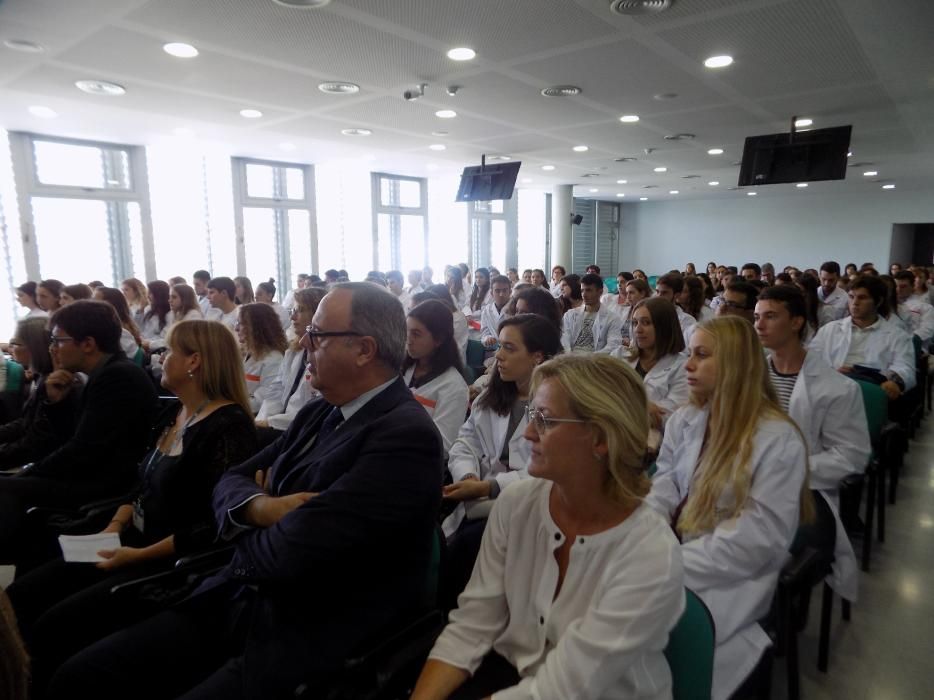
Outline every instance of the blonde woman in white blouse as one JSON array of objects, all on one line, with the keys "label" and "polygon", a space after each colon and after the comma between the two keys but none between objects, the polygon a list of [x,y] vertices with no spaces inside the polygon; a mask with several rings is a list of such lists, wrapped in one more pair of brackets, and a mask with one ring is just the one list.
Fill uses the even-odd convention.
[{"label": "blonde woman in white blouse", "polygon": [[607,355],[564,355],[541,365],[533,376],[529,424],[524,435],[532,444],[528,473],[539,478],[523,480],[502,492],[491,513],[476,566],[447,627],[437,641],[417,683],[412,700],[496,698],[604,700],[671,697],[671,675],[662,650],[685,605],[679,545],[666,520],[641,501],[651,487],[642,465],[649,425],[645,392],[639,377],[622,362]]}]

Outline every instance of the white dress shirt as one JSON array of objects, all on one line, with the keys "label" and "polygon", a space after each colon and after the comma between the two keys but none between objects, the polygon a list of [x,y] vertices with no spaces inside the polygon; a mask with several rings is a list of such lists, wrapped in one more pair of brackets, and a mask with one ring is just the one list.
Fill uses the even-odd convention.
[{"label": "white dress shirt", "polygon": [[907,392],[916,385],[916,375],[913,344],[909,335],[896,324],[886,320],[880,316],[875,323],[865,329],[858,329],[850,317],[837,320],[822,326],[807,348],[820,354],[827,364],[835,369],[855,363],[872,368],[891,378],[893,373],[900,377]]}]

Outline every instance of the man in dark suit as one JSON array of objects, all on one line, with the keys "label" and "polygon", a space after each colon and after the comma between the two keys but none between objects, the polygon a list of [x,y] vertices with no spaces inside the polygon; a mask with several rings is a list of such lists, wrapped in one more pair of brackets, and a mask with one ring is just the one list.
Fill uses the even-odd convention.
[{"label": "man in dark suit", "polygon": [[324,398],[305,406],[282,437],[251,459],[226,473],[215,489],[214,503],[221,536],[237,545],[230,565],[177,607],[99,642],[67,662],[53,679],[50,697],[77,697],[85,692],[97,698],[171,698],[288,698],[301,682],[325,683],[343,660],[363,645],[404,625],[425,604],[431,548],[441,491],[442,443],[435,426],[398,375],[405,355],[405,315],[396,297],[367,282],[339,284],[323,299],[302,342],[308,352],[313,383]]},{"label": "man in dark suit", "polygon": [[[32,506],[73,507],[96,500],[121,496],[131,489],[137,477],[137,464],[149,442],[156,409],[156,394],[152,383],[143,370],[127,359],[120,347],[121,325],[114,308],[105,302],[82,300],[61,308],[51,317],[52,339],[50,349],[57,368],[46,380],[47,400],[54,405],[70,393],[81,390],[76,427],[73,435],[65,444],[18,475],[0,478],[0,560],[11,561],[21,541],[26,509]],[[82,391],[75,376],[79,372],[87,374],[87,382]]]}]

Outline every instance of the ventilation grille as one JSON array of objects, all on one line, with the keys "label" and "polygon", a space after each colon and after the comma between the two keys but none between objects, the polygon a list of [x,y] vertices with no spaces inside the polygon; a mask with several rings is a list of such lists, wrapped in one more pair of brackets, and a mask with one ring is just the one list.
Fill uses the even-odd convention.
[{"label": "ventilation grille", "polygon": [[611,11],[617,14],[626,16],[635,15],[657,14],[669,9],[675,0],[612,0],[610,7]]},{"label": "ventilation grille", "polygon": [[579,87],[571,85],[560,85],[546,88],[541,91],[541,95],[548,97],[567,97],[580,95],[582,91]]}]

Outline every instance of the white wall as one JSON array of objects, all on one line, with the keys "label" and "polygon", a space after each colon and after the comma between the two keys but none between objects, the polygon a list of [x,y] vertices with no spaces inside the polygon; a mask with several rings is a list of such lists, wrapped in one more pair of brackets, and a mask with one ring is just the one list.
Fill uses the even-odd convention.
[{"label": "white wall", "polygon": [[686,262],[694,262],[700,272],[709,260],[739,266],[746,262],[772,262],[778,270],[787,265],[817,268],[824,260],[837,260],[842,264],[872,261],[881,269],[888,267],[893,223],[934,223],[934,192],[879,191],[862,195],[827,195],[796,192],[778,196],[764,192],[756,197],[745,196],[698,200],[631,203],[623,204],[620,253],[620,270],[642,268],[649,274],[659,274],[672,269],[683,269]]}]

